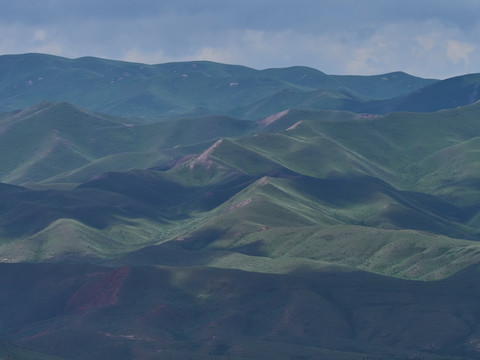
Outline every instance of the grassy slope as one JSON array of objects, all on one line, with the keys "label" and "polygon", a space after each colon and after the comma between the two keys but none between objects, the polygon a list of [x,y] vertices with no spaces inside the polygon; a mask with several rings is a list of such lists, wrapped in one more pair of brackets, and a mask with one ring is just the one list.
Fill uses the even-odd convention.
[{"label": "grassy slope", "polygon": [[[313,266],[324,266],[325,262],[354,266],[397,276],[417,278],[443,278],[475,262],[476,243],[461,238],[476,238],[476,228],[471,226],[458,213],[460,209],[434,197],[410,192],[402,192],[373,178],[334,178],[327,180],[298,176],[292,163],[279,163],[274,159],[248,149],[233,141],[223,140],[198,157],[169,171],[173,180],[180,179],[187,187],[216,183],[222,184],[223,179],[244,173],[259,178],[257,182],[245,188],[222,206],[213,208],[210,213],[197,213],[197,223],[193,222],[187,227],[179,227],[177,237],[183,241],[173,243],[183,249],[233,252],[228,258],[212,261],[214,266],[239,267],[246,270],[265,271],[290,271],[293,263],[300,264],[303,260]],[[353,242],[356,238],[365,239],[357,244],[361,248],[366,246],[373,238],[377,239],[363,257],[355,257],[355,250],[350,256],[343,252],[344,242]],[[317,238],[323,233],[332,233],[327,238],[334,240],[332,250],[315,255],[315,251],[325,248]],[[406,254],[393,261],[390,250],[394,243]],[[298,256],[289,247],[296,247],[302,256]],[[240,254],[249,256],[249,261],[244,263]],[[286,153],[291,153],[285,145],[280,144]],[[419,245],[411,247],[413,237]],[[271,143],[262,141],[270,145],[262,148],[272,150]],[[221,204],[228,198],[223,198],[215,203]],[[412,229],[404,232],[393,231],[399,229]],[[359,236],[348,237],[344,235],[353,233]],[[281,157],[281,152],[272,151]],[[261,177],[266,174],[275,177]],[[435,234],[448,235],[439,237]]]},{"label": "grassy slope", "polygon": [[83,166],[97,158],[116,152],[127,151],[133,147],[128,142],[130,129],[124,126],[123,120],[96,114],[92,114],[67,104],[54,104],[42,103],[34,107],[9,117],[1,122],[2,130],[2,177],[4,181],[16,183],[23,181],[39,181],[63,171]]},{"label": "grassy slope", "polygon": [[[475,261],[476,243],[454,238],[476,238],[475,218],[470,220],[476,208],[469,208],[469,197],[458,203],[462,208],[444,202],[434,197],[412,192],[403,192],[384,186],[382,191],[366,192],[367,187],[361,185],[357,190],[347,181],[345,185],[330,189],[323,183],[313,181],[309,188],[304,184],[285,188],[286,179],[281,187],[276,179],[276,189],[268,196],[256,188],[253,196],[239,194],[237,200],[224,208],[239,206],[234,215],[220,214],[219,218],[199,230],[198,238],[210,247],[229,248],[246,245],[239,241],[246,234],[252,234],[246,244],[267,237],[282,238],[281,234],[288,233],[293,245],[318,230],[311,228],[302,233],[297,226],[316,226],[321,219],[329,219],[326,225],[338,224],[338,218],[343,218],[345,229],[319,230],[325,232],[332,231],[338,240],[346,237],[342,234],[352,232],[365,233],[365,245],[372,237],[380,240],[362,260],[353,258],[345,263],[407,277],[434,278],[446,276]],[[449,147],[453,139],[469,142],[468,137],[476,137],[476,105],[468,108],[423,115],[407,114],[393,114],[384,118],[362,119],[356,116],[327,113],[291,113],[271,124],[284,129],[302,120],[297,127],[282,134],[258,135],[240,141],[243,150],[230,151],[232,142],[223,143],[210,153],[211,158],[250,174],[259,174],[258,164],[271,164],[264,170],[273,171],[305,173],[317,177],[332,175],[373,175],[392,181],[407,189],[426,174],[405,170],[415,168],[414,158],[428,157],[443,147]],[[327,203],[322,206],[305,206],[305,198],[312,202],[312,192],[321,189],[337,199],[345,199],[343,204]],[[406,258],[399,257],[394,263],[389,257],[391,243],[382,239],[397,238],[399,248],[406,248]],[[318,151],[319,138],[344,150],[339,161],[334,152]],[[358,227],[358,225],[391,229],[412,229],[404,233]],[[342,259],[341,246],[335,247],[339,253],[328,259]],[[392,130],[399,128],[399,121],[406,124],[404,133]],[[422,245],[411,248],[412,236]],[[296,230],[286,232],[278,222]],[[381,152],[375,151],[375,144],[386,147]],[[439,238],[431,233],[448,235],[452,238]],[[218,243],[208,239],[208,235],[221,239]],[[295,192],[299,189],[307,193],[299,197]],[[454,114],[459,119],[453,124],[451,118]],[[257,252],[259,244],[249,245]],[[345,161],[345,153],[349,155],[350,163]],[[284,242],[275,242],[274,249]],[[276,227],[281,230],[269,230]]]},{"label": "grassy slope", "polygon": [[[3,217],[4,238],[13,240],[2,245],[2,253],[16,260],[38,260],[77,255],[105,258],[116,256],[173,240],[171,244],[179,249],[224,252],[204,264],[256,271],[277,272],[290,271],[294,263],[320,268],[330,264],[350,266],[401,277],[429,279],[446,277],[475,262],[476,244],[469,241],[477,238],[478,208],[466,198],[453,205],[447,202],[452,195],[461,196],[450,182],[450,193],[446,192],[444,179],[437,177],[438,186],[431,191],[443,198],[421,193],[424,179],[434,180],[438,169],[428,174],[429,167],[420,165],[436,154],[456,146],[457,159],[462,153],[458,149],[465,149],[463,167],[468,168],[476,158],[466,156],[475,148],[477,105],[430,114],[393,114],[382,117],[362,117],[351,113],[291,111],[256,124],[259,133],[236,140],[223,138],[198,155],[185,157],[157,171],[132,171],[101,176],[72,191],[21,191],[22,196],[12,195],[16,210],[5,210]],[[252,130],[253,124],[222,117],[209,117],[128,128],[146,151],[154,151],[152,143],[179,150],[182,143],[202,142],[225,133],[236,134]],[[370,249],[360,257],[343,252],[343,247],[356,239],[360,248]],[[335,246],[325,247],[321,233],[329,234]],[[402,249],[396,259],[390,258],[392,243]],[[92,162],[87,173],[92,176],[102,162]],[[58,179],[74,179],[74,172]],[[411,237],[417,239],[418,246],[411,247]],[[29,216],[29,227],[20,227]],[[455,182],[471,180],[459,176]],[[127,158],[120,154],[117,161]]]},{"label": "grassy slope", "polygon": [[[399,277],[425,279],[435,279],[447,277],[468,266],[475,263],[480,249],[477,242],[437,235],[444,233],[471,236],[475,230],[427,212],[428,202],[415,208],[401,199],[402,194],[394,191],[385,191],[380,188],[374,189],[367,183],[355,183],[349,180],[345,182],[345,187],[337,185],[345,180],[332,180],[330,186],[317,180],[263,178],[244,190],[221,207],[216,209],[204,224],[182,237],[182,241],[174,243],[179,248],[209,251],[223,251],[225,255],[210,262],[213,266],[237,268],[250,271],[286,273],[298,268],[324,268],[331,264],[350,266]],[[305,181],[310,182],[313,188],[306,187]]]},{"label": "grassy slope", "polygon": [[[479,103],[459,108],[429,113],[394,113],[383,116],[357,115],[351,113],[322,111],[318,112],[302,111],[291,111],[265,127],[263,131],[271,134],[242,140],[242,144],[262,152],[267,156],[275,157],[278,161],[299,172],[313,176],[323,176],[330,174],[364,174],[377,177],[405,190],[412,190],[440,195],[449,201],[461,206],[473,205],[477,192],[476,177],[477,161],[475,156],[480,130],[478,125]],[[326,174],[321,172],[327,170]]]},{"label": "grassy slope", "polygon": [[82,182],[93,176],[106,171],[122,171],[136,167],[147,168],[162,165],[177,157],[206,148],[221,136],[238,136],[247,132],[253,127],[253,123],[221,116],[211,116],[145,125],[133,124],[125,119],[90,112],[65,103],[59,104],[42,103],[23,111],[9,115],[0,121],[0,158],[2,165],[0,172],[1,180],[8,183],[39,182]]},{"label": "grassy slope", "polygon": [[[259,174],[246,176],[217,160],[202,168],[194,159],[192,168],[188,163],[169,172],[133,172],[129,175],[120,173],[97,179],[74,191],[53,191],[34,192],[20,188],[6,187],[3,198],[8,200],[2,213],[4,242],[1,248],[4,261],[31,261],[88,256],[102,258],[121,255],[149,245],[157,245],[173,239],[172,245],[184,249],[218,253],[206,265],[226,267],[239,267],[245,270],[268,272],[287,272],[301,265],[322,269],[327,264],[351,266],[400,277],[429,279],[446,277],[475,262],[478,247],[475,242],[434,235],[434,233],[467,238],[475,235],[471,228],[448,216],[452,208],[432,198],[418,198],[413,194],[400,192],[373,179],[338,179],[324,180],[299,176],[280,167],[271,174],[281,178],[263,177],[249,185]],[[355,244],[350,255],[342,249],[351,242]],[[197,180],[184,182],[189,172]],[[368,249],[359,257],[357,249]],[[220,144],[214,150],[224,154]],[[392,253],[392,246],[403,250]],[[184,185],[178,183],[179,176],[183,179]],[[29,227],[20,226],[28,221]],[[403,232],[395,229],[412,229]]]}]

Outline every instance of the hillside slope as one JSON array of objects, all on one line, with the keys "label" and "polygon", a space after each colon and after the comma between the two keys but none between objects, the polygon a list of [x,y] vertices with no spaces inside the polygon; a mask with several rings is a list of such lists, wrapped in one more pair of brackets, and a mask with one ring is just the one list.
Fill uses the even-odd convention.
[{"label": "hillside slope", "polygon": [[137,167],[146,168],[163,165],[180,156],[203,150],[220,137],[225,136],[237,137],[251,131],[255,126],[252,122],[221,116],[209,116],[143,125],[121,118],[92,112],[67,103],[54,104],[43,102],[22,111],[6,114],[0,121],[0,181],[17,184],[32,182],[69,182],[78,183],[106,171],[122,171]]},{"label": "hillside slope", "polygon": [[[192,249],[210,254],[210,259],[201,264],[269,272],[287,272],[301,264],[315,268],[329,264],[344,265],[395,276],[419,279],[445,278],[476,262],[478,231],[480,205],[477,200],[476,151],[480,130],[477,120],[479,104],[428,114],[394,113],[381,117],[331,111],[286,111],[258,122],[243,121],[221,116],[179,120],[147,125],[126,123],[124,119],[89,112],[70,105],[42,103],[33,108],[3,118],[4,179],[14,182],[39,180],[43,183],[26,183],[27,187],[2,186],[4,205],[0,219],[4,242],[0,247],[3,258],[13,261],[41,261],[79,256],[103,261],[124,258],[152,263],[148,256],[143,258],[142,248],[159,246],[158,251],[183,251]],[[349,254],[342,251],[343,244],[357,240],[358,249]],[[404,248],[402,255],[391,259],[389,248]],[[325,247],[323,240],[326,233],[336,246]],[[20,137],[30,139],[25,145],[18,141]],[[370,249],[359,256],[361,246]],[[249,259],[242,266],[242,255]],[[84,161],[76,164],[76,156]]]},{"label": "hillside slope", "polygon": [[436,82],[407,94],[391,99],[368,103],[360,105],[357,111],[361,111],[379,113],[383,114],[398,111],[423,112],[431,112],[443,109],[448,109],[471,104],[480,100],[480,74],[469,74],[467,75],[459,76]]},{"label": "hillside slope", "polygon": [[[432,360],[441,356],[473,358],[478,354],[479,315],[476,303],[480,294],[474,269],[460,278],[438,282],[415,282],[376,276],[367,273],[346,271],[297,273],[288,275],[260,274],[232,270],[191,267],[134,267],[106,268],[88,265],[60,264],[0,264],[0,286],[10,292],[0,292],[0,301],[9,308],[9,317],[2,316],[0,327],[6,340],[19,346],[37,349],[45,353],[76,359],[90,359],[94,357],[125,359],[153,359],[159,356],[178,359],[271,359],[286,358],[355,360],[364,357],[387,357],[391,359],[420,358]],[[17,281],[10,281],[14,273]],[[25,301],[16,301],[21,296]]]}]

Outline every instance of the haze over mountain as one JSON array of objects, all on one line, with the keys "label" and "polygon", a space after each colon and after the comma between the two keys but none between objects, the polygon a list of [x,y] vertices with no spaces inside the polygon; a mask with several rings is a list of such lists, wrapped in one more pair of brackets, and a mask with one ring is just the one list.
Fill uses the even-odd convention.
[{"label": "haze over mountain", "polygon": [[399,73],[374,76],[333,76],[305,67],[260,70],[206,62],[171,63],[151,66],[91,58],[72,60],[39,54],[0,57],[0,105],[6,111],[0,115],[0,263],[0,315],[0,352],[14,358],[36,359],[73,358],[155,359],[160,355],[177,359],[276,359],[283,356],[306,359],[413,358],[436,359],[440,356],[478,358],[480,315],[477,310],[480,225],[480,174],[479,169],[480,105],[477,101],[478,73],[436,82]]}]

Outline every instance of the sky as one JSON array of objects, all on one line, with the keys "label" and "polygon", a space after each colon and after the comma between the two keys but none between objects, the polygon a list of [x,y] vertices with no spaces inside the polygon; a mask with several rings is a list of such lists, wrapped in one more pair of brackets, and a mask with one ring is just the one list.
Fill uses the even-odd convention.
[{"label": "sky", "polygon": [[463,74],[480,72],[480,0],[150,0],[0,0],[0,55],[38,52],[73,58],[89,56],[154,64],[177,61],[206,60],[247,66],[260,69],[301,65],[315,68],[329,74],[345,74],[368,75],[400,71],[426,78],[442,79]]}]

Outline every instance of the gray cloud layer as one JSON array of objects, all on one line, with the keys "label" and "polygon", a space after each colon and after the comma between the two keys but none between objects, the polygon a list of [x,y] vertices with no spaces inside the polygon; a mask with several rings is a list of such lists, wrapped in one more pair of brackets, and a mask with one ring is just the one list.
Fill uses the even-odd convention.
[{"label": "gray cloud layer", "polygon": [[88,55],[150,63],[201,59],[246,65],[259,68],[307,65],[331,74],[376,74],[399,70],[425,77],[443,78],[470,72],[480,72],[480,20],[480,2],[475,0],[314,0],[246,0],[240,1],[220,0],[94,0],[73,1],[69,0],[0,0],[0,53],[44,52],[69,57],[76,57]]}]

